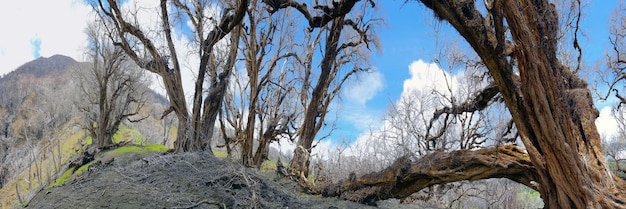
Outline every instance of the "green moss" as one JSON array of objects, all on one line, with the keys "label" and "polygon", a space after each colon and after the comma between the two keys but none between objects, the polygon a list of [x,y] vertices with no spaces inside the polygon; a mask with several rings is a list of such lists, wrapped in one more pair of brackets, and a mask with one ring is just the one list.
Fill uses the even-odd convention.
[{"label": "green moss", "polygon": [[25,201],[20,203],[19,202],[18,207],[26,207],[27,206],[29,202],[27,201]]},{"label": "green moss", "polygon": [[150,145],[145,145],[144,148],[145,148],[149,151],[156,152],[165,152],[169,150],[169,148],[164,145],[160,144],[148,144]]}]

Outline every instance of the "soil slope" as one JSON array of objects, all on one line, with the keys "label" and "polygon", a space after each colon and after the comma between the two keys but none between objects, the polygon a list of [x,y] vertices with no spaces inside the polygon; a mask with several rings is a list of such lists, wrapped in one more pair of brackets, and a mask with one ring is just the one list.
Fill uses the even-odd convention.
[{"label": "soil slope", "polygon": [[88,169],[63,185],[45,189],[38,193],[28,204],[26,208],[368,208],[372,207],[347,201],[302,194],[297,185],[285,178],[280,178],[272,173],[262,173],[256,170],[248,169],[236,163],[210,156],[204,153],[166,154],[148,153],[130,153],[111,157],[105,157],[92,164]]}]

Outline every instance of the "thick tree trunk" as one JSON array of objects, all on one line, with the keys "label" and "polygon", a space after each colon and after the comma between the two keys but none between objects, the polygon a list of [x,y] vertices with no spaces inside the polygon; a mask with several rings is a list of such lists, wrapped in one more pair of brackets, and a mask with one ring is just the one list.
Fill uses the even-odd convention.
[{"label": "thick tree trunk", "polygon": [[[556,54],[557,46],[558,17],[554,5],[542,0],[497,1],[487,6],[493,22],[487,22],[480,12],[476,10],[474,1],[430,0],[420,1],[433,10],[438,18],[448,21],[468,42],[483,60],[494,80],[512,116],[528,154],[521,152],[513,147],[485,148],[475,151],[456,151],[449,154],[434,153],[414,162],[401,160],[382,172],[363,176],[351,182],[343,182],[323,190],[324,194],[336,196],[341,194],[345,198],[361,202],[392,197],[405,197],[429,185],[463,180],[504,177],[529,186],[540,192],[546,208],[626,208],[626,186],[623,181],[611,173],[602,151],[601,141],[594,122],[599,113],[593,106],[592,98],[585,82],[577,77],[557,60]],[[511,33],[514,51],[507,53],[505,19]],[[520,82],[515,82],[513,78],[513,65],[511,60],[516,60],[519,72]],[[494,157],[493,161],[481,160],[488,156]],[[500,160],[506,164],[490,163]],[[434,166],[424,166],[434,161]]]},{"label": "thick tree trunk", "polygon": [[[248,114],[246,126],[244,136],[244,141],[242,145],[242,150],[241,157],[242,163],[246,166],[251,166],[254,164],[253,157],[253,143],[255,139],[254,135],[256,122],[257,112],[256,113],[257,106],[258,90],[258,69],[256,69],[256,66],[252,67],[254,65],[247,65],[253,68],[248,71],[249,74],[250,94],[248,110]],[[257,62],[254,59],[253,62]]]},{"label": "thick tree trunk", "polygon": [[435,152],[413,161],[408,157],[403,157],[397,160],[389,167],[381,171],[365,175],[358,178],[345,180],[322,188],[321,193],[325,196],[339,196],[344,199],[364,203],[369,203],[390,198],[404,198],[424,188],[434,185],[466,180],[472,181],[491,178],[506,178],[533,187],[530,183],[538,177],[527,153],[513,145],[493,147],[473,151],[467,150],[461,150],[450,152]]},{"label": "thick tree trunk", "polygon": [[[230,33],[230,45],[227,59],[222,72],[217,77],[212,80],[208,95],[204,100],[204,105],[202,121],[202,127],[200,131],[201,134],[197,137],[198,143],[202,143],[206,146],[202,149],[212,153],[211,145],[216,119],[222,105],[227,88],[230,82],[231,73],[237,61],[237,55],[241,30],[240,26],[236,26]],[[240,6],[240,11],[242,8],[247,8],[247,1],[242,1],[243,6]]]},{"label": "thick tree trunk", "polygon": [[507,20],[514,40],[517,44],[514,54],[517,59],[521,80],[520,90],[522,99],[519,103],[511,104],[507,103],[508,107],[516,105],[525,116],[514,114],[514,119],[529,153],[539,175],[540,192],[548,208],[624,208],[625,184],[610,172],[607,162],[603,154],[601,140],[594,123],[599,113],[593,106],[592,98],[585,82],[576,77],[564,66],[560,64],[556,57],[557,44],[558,16],[554,7],[547,2],[515,1],[502,1],[503,13]]},{"label": "thick tree trunk", "polygon": [[265,136],[259,136],[259,144],[252,160],[253,160],[253,166],[258,167],[260,167],[265,160],[268,159],[269,148],[270,142],[270,138]]},{"label": "thick tree trunk", "polygon": [[[546,208],[625,208],[626,198],[624,182],[612,174],[603,155],[600,138],[594,123],[598,113],[594,108],[590,94],[585,82],[576,77],[565,67],[559,63],[556,57],[556,35],[558,28],[558,18],[554,6],[545,1],[495,1],[494,5],[489,5],[493,21],[488,23],[476,8],[474,1],[441,1],[421,0],[424,4],[435,12],[436,16],[449,22],[469,43],[483,60],[497,85],[512,115],[533,166],[524,166],[524,178],[520,178],[515,166],[506,166],[496,175],[478,175],[486,178],[497,177],[509,178],[529,186],[532,179],[538,183],[537,189],[544,200]],[[381,187],[375,188],[369,185],[386,184],[393,182],[411,182],[412,178],[404,176],[396,180],[381,174],[362,177],[354,183],[349,183],[342,186],[352,188],[374,188],[366,192],[365,199],[372,198],[371,192],[378,197],[400,197],[417,191],[424,187]],[[506,52],[504,19],[508,24],[515,45],[513,55],[517,61],[522,84],[517,85],[513,80],[513,68]],[[450,176],[447,167],[439,168],[432,168],[428,171],[435,180]],[[402,163],[409,170],[400,173],[418,173],[410,162]],[[473,175],[461,175],[450,180],[476,179]],[[326,194],[337,195],[331,190],[326,190]],[[383,171],[392,174],[399,169]],[[436,183],[445,183],[449,181],[432,181]],[[461,161],[460,166],[471,162]],[[470,169],[460,173],[472,173]],[[534,171],[529,176],[528,171]]]}]

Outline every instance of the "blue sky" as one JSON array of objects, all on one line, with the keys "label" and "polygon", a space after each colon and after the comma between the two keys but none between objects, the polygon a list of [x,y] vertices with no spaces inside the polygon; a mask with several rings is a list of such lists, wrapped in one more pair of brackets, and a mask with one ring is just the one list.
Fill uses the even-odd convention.
[{"label": "blue sky", "polygon": [[[441,23],[434,20],[433,13],[424,6],[416,2],[410,1],[406,3],[402,1],[383,1],[377,4],[382,7],[382,14],[388,27],[381,29],[378,33],[382,41],[383,50],[372,57],[373,63],[382,75],[383,83],[383,88],[376,92],[375,96],[363,106],[344,101],[344,117],[360,113],[370,113],[360,118],[354,119],[340,120],[339,123],[342,129],[336,131],[337,138],[343,140],[347,139],[356,140],[365,130],[361,127],[357,127],[355,121],[375,120],[371,123],[375,126],[381,121],[386,109],[392,103],[397,101],[403,91],[403,82],[411,77],[408,66],[416,60],[423,60],[430,63],[435,57],[437,46],[447,45],[452,40],[459,48],[467,49],[468,45],[464,43],[461,36],[446,23]],[[588,66],[600,62],[608,45],[608,32],[609,18],[618,2],[611,0],[609,1],[596,1],[584,2],[583,16],[580,29],[581,33],[580,42],[583,48],[583,60]],[[599,109],[611,106],[611,102],[597,103]],[[439,43],[435,41],[435,28],[439,29]],[[608,115],[608,108],[603,112]]]},{"label": "blue sky", "polygon": [[[421,59],[425,64],[432,61],[439,45],[455,45],[459,48],[467,50],[467,46],[458,34],[450,28],[448,24],[435,21],[432,12],[419,3],[410,0],[407,4],[404,0],[386,0],[377,2],[378,12],[385,20],[385,26],[379,29],[378,34],[382,42],[382,51],[376,53],[370,58],[377,73],[359,76],[360,83],[352,83],[342,96],[341,102],[337,103],[338,129],[331,138],[335,141],[353,141],[370,129],[379,128],[384,114],[389,105],[397,101],[405,90],[406,80],[420,81],[411,77],[418,74],[409,70],[409,65]],[[13,70],[22,64],[40,56],[47,57],[57,54],[64,54],[79,60],[83,59],[84,44],[86,37],[83,32],[88,20],[93,18],[89,13],[91,9],[77,0],[61,0],[57,1],[41,0],[11,1],[0,6],[0,28],[11,29],[0,35],[0,75]],[[581,23],[581,43],[584,53],[584,61],[588,66],[598,63],[608,46],[608,30],[609,18],[618,3],[616,0],[596,0],[592,1],[584,1],[584,16]],[[435,42],[435,28],[440,28],[439,42]],[[603,109],[609,103],[603,103],[598,106]]]}]

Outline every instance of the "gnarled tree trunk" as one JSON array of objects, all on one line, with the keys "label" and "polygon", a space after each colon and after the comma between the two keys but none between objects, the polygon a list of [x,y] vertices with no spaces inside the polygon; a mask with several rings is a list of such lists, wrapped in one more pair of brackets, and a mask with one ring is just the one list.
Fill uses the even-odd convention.
[{"label": "gnarled tree trunk", "polygon": [[391,198],[405,198],[420,190],[433,185],[466,180],[476,180],[492,178],[506,178],[533,187],[530,182],[538,178],[527,153],[513,145],[507,145],[498,147],[491,147],[475,151],[463,150],[448,152],[437,151],[414,161],[407,157],[399,158],[389,167],[381,171],[365,175],[355,179],[345,180],[338,183],[321,188],[322,196],[338,196],[353,201],[364,203]]},{"label": "gnarled tree trunk", "polygon": [[[539,191],[547,208],[626,208],[626,187],[623,181],[611,173],[602,151],[601,140],[594,123],[599,113],[593,106],[592,98],[585,82],[577,77],[566,67],[559,62],[556,56],[557,45],[558,17],[555,7],[547,1],[536,0],[504,1],[496,1],[487,5],[488,15],[494,22],[486,22],[484,17],[475,7],[475,1],[429,0],[421,0],[426,6],[434,11],[436,16],[450,23],[468,42],[483,60],[493,78],[511,114],[528,153],[528,159],[524,157],[510,158],[517,163],[502,167],[492,164],[490,169],[482,171],[497,173],[493,175],[472,175],[473,171],[483,166],[477,166],[472,158],[459,158],[465,159],[449,165],[450,161],[442,161],[448,165],[440,168],[432,167],[430,171],[423,171],[414,163],[409,161],[393,166],[404,168],[383,171],[380,178],[369,175],[359,178],[353,183],[335,186],[345,191],[359,191],[364,188],[374,188],[377,196],[384,197],[401,197],[417,191],[427,184],[451,182],[440,180],[473,180],[477,177],[505,177],[533,187]],[[507,53],[505,19],[514,44],[512,53]],[[471,175],[461,175],[447,172],[455,166],[470,166],[461,172]],[[517,85],[513,78],[513,65],[511,60],[516,60],[520,78]],[[420,186],[398,186],[398,182],[406,182]],[[424,182],[422,173],[429,173],[431,180]],[[491,155],[486,148],[474,152]],[[327,195],[338,195],[335,191],[326,189]],[[436,153],[425,157],[440,158]],[[536,181],[536,187],[530,184],[530,180]],[[378,189],[371,185],[385,185]],[[394,182],[387,174],[396,177]],[[525,163],[529,158],[532,165]],[[521,172],[518,165],[524,165]]]}]

